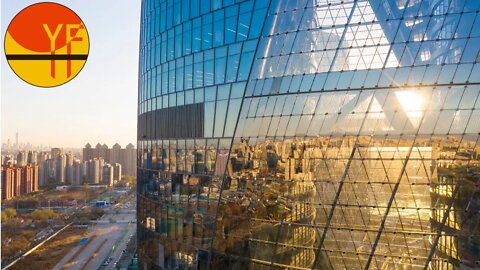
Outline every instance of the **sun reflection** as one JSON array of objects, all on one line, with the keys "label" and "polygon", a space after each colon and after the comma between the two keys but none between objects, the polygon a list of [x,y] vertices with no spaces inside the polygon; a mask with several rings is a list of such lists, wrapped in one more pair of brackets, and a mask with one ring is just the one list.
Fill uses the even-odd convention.
[{"label": "sun reflection", "polygon": [[411,90],[407,90],[409,91],[399,91],[395,92],[397,98],[401,106],[406,113],[406,114],[410,119],[414,118],[418,118],[422,117],[423,113],[422,111],[424,106],[424,97],[418,92],[420,91]]}]

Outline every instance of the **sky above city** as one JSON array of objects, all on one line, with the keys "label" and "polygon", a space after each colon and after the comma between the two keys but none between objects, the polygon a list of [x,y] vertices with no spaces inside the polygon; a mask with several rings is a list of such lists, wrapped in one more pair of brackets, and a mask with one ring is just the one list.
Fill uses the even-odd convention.
[{"label": "sky above city", "polygon": [[[6,143],[9,138],[12,144],[15,140],[15,133],[19,132],[19,142],[37,145],[48,145],[60,147],[82,147],[89,141],[93,146],[98,142],[111,146],[117,142],[124,146],[130,142],[136,144],[137,89],[138,55],[140,12],[140,1],[132,0],[68,0],[66,1],[55,1],[68,7],[78,14],[86,26],[89,34],[90,50],[88,59],[82,71],[71,81],[61,86],[52,88],[39,88],[26,83],[16,76],[7,63],[2,45],[1,76],[1,141]],[[2,44],[9,23],[18,12],[37,1],[15,0],[1,0],[1,12]]]}]

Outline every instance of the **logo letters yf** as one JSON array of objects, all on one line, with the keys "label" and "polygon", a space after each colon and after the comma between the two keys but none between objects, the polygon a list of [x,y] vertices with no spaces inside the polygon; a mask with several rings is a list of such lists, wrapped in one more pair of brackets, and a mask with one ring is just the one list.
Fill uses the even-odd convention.
[{"label": "logo letters yf", "polygon": [[[76,37],[76,33],[77,33],[79,29],[84,29],[84,26],[81,24],[66,24],[65,31],[64,30],[66,43],[67,55],[71,55],[71,50],[72,42],[77,41],[83,41],[82,37]],[[64,24],[58,24],[53,32],[53,34],[48,24],[43,24],[43,27],[50,41],[50,51],[51,55],[55,55],[55,51],[60,48],[56,48],[56,41],[60,34],[63,28]],[[51,59],[51,68],[50,76],[54,79],[56,74],[55,69],[55,59]],[[66,59],[67,63],[67,69],[66,74],[67,78],[71,78],[71,59]],[[57,60],[62,60],[61,58]]]}]

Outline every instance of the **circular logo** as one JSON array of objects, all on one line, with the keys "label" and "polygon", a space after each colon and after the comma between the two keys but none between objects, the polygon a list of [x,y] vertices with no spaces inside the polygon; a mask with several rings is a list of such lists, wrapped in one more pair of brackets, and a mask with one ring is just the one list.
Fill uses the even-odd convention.
[{"label": "circular logo", "polygon": [[85,26],[80,17],[67,7],[56,3],[44,2],[29,6],[18,13],[8,26],[5,38],[5,52],[8,63],[16,75],[28,83],[40,87],[53,87],[61,85],[71,80],[81,71],[87,60],[89,49],[89,37]]}]

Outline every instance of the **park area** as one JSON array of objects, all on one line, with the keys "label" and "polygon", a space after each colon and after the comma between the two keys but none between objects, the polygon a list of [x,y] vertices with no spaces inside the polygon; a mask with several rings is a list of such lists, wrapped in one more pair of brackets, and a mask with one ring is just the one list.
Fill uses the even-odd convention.
[{"label": "park area", "polygon": [[[1,241],[1,251],[2,267],[7,265],[18,257],[38,244],[71,222],[74,225],[83,225],[88,224],[90,220],[94,220],[103,215],[103,210],[97,208],[83,207],[85,203],[94,201],[105,194],[106,189],[95,189],[80,188],[71,190],[52,190],[30,194],[18,197],[11,200],[2,202],[1,223],[2,228]],[[73,225],[49,241],[43,246],[28,256],[28,260],[42,254],[44,249],[56,241],[55,239],[63,239],[66,241],[58,241],[57,245],[62,249],[72,241],[76,241],[76,237],[82,235]],[[39,269],[49,269],[49,262],[55,262],[53,253],[48,256],[43,256],[45,268],[36,268]],[[15,269],[29,269],[27,268],[16,268],[24,264],[20,262],[15,265]],[[51,253],[57,248],[49,248]],[[65,254],[59,254],[60,258]],[[36,265],[41,262],[35,261]]]},{"label": "park area", "polygon": [[16,270],[30,269],[31,265],[35,265],[35,269],[39,270],[43,270],[52,269],[60,259],[64,257],[70,250],[74,246],[86,235],[86,228],[69,227],[57,235],[38,249],[33,252],[26,257],[22,260],[9,269]]}]

